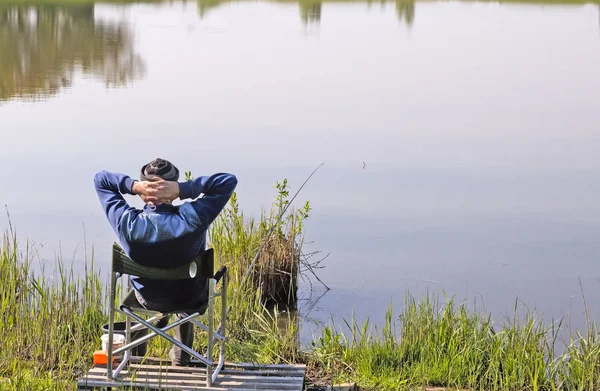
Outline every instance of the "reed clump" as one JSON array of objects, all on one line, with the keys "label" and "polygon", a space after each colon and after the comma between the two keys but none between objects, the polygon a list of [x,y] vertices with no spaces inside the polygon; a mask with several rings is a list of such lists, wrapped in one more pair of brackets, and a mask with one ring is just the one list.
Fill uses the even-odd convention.
[{"label": "reed clump", "polygon": [[247,293],[260,292],[260,301],[270,307],[276,306],[296,309],[297,301],[298,279],[303,258],[302,250],[304,230],[304,223],[310,213],[310,203],[306,202],[302,208],[291,211],[280,220],[282,213],[289,204],[289,189],[287,179],[276,183],[277,195],[269,212],[263,211],[258,222],[253,219],[247,219],[240,210],[236,194],[233,195],[228,206],[213,224],[210,233],[210,243],[215,249],[219,262],[228,266],[230,271],[230,277],[235,283],[240,284],[248,271],[262,243],[266,240],[248,280],[247,286],[239,286],[237,290],[243,290]]}]

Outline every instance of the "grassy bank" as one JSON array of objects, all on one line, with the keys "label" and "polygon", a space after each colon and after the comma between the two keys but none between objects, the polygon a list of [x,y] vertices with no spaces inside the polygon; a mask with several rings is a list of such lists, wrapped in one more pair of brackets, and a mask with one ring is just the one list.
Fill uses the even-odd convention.
[{"label": "grassy bank", "polygon": [[322,366],[324,373],[333,373],[336,381],[355,381],[367,389],[387,390],[404,389],[418,389],[426,386],[481,390],[597,390],[600,385],[600,336],[595,323],[591,322],[584,333],[577,331],[571,332],[565,342],[558,337],[563,326],[561,321],[544,324],[535,314],[527,310],[521,312],[515,303],[514,315],[500,324],[495,324],[491,316],[469,308],[466,303],[456,303],[452,298],[441,302],[437,296],[427,296],[418,300],[408,295],[405,300],[403,311],[397,321],[393,320],[391,307],[387,314],[385,324],[378,333],[367,323],[360,325],[350,321],[344,325],[344,333],[334,327],[325,328],[319,338],[313,342],[312,360]]},{"label": "grassy bank", "polygon": [[[0,258],[0,297],[2,306],[0,314],[0,390],[62,390],[75,388],[73,379],[86,372],[90,365],[93,352],[100,347],[101,326],[107,322],[108,275],[101,275],[91,263],[84,276],[77,277],[59,262],[53,274],[33,273],[28,247],[19,249],[13,235],[8,234],[4,237]],[[302,209],[290,213],[281,222],[276,218],[289,201],[286,181],[277,185],[278,192],[271,210],[256,221],[246,218],[239,209],[235,195],[226,209],[214,223],[210,233],[210,245],[215,248],[217,265],[227,264],[230,272],[229,301],[233,306],[228,325],[228,360],[249,362],[293,362],[301,359],[296,343],[297,331],[296,319],[291,314],[281,319],[278,313],[266,308],[275,306],[296,307],[296,280],[303,255],[301,251],[303,220],[308,217],[308,202]],[[274,230],[251,278],[242,286],[241,281],[258,247],[274,225]],[[150,355],[166,357],[170,344],[154,339],[150,344]],[[198,335],[197,344],[203,345],[203,335]]]},{"label": "grassy bank", "polygon": [[[308,351],[300,350],[297,342],[298,322],[288,311],[283,320],[278,313],[267,309],[264,303],[281,302],[293,306],[295,295],[291,292],[296,283],[284,276],[298,270],[303,259],[301,249],[304,222],[310,209],[308,205],[277,224],[275,217],[287,203],[287,188],[281,183],[272,209],[256,221],[246,218],[240,210],[235,198],[213,227],[210,240],[218,255],[218,262],[229,265],[232,275],[230,299],[234,309],[230,315],[228,360],[264,363],[301,362],[309,364],[311,380],[318,384],[347,381],[357,382],[362,388],[375,390],[422,389],[426,386],[484,390],[591,390],[600,388],[600,333],[591,321],[585,332],[559,333],[565,326],[559,322],[544,322],[533,313],[515,308],[514,314],[495,324],[493,317],[463,303],[432,295],[417,299],[407,294],[400,317],[393,316],[391,307],[382,328],[376,329],[367,322],[362,324],[352,321],[323,328]],[[74,379],[90,368],[92,352],[99,347],[100,327],[106,320],[106,276],[99,274],[91,264],[84,276],[77,277],[59,264],[54,276],[33,273],[27,246],[19,248],[10,234],[4,237],[0,258],[0,390],[75,390]],[[250,284],[240,287],[240,282],[259,244],[274,223],[276,230]],[[158,339],[150,344],[150,355],[166,357],[169,345]],[[566,341],[560,340],[559,335],[569,335]],[[202,337],[195,343],[203,345]]]}]

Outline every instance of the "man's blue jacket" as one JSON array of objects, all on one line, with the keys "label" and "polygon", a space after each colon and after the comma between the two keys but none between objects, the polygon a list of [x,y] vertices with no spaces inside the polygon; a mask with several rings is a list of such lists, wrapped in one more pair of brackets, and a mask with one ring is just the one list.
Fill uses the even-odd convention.
[{"label": "man's blue jacket", "polygon": [[[221,173],[210,176],[204,176],[179,184],[181,200],[192,199],[178,206],[163,203],[155,207],[147,205],[142,210],[129,206],[123,197],[123,193],[133,195],[132,188],[135,180],[124,174],[103,171],[96,174],[94,180],[96,190],[105,213],[127,255],[134,261],[142,265],[167,268],[179,266],[187,263],[206,249],[206,233],[210,225],[228,202],[237,184],[237,178],[231,174]],[[132,276],[133,285],[146,301],[157,303],[188,303],[192,300],[201,298],[193,295],[205,292],[206,280],[202,278],[192,280],[170,281],[157,281]]]}]

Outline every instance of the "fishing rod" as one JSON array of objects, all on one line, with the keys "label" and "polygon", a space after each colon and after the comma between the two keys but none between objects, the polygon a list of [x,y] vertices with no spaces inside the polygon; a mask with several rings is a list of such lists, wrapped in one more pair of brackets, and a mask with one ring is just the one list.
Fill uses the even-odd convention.
[{"label": "fishing rod", "polygon": [[[252,272],[257,261],[262,251],[281,220],[293,202],[304,187],[307,183],[313,176],[325,163],[322,163],[316,167],[303,183],[294,195],[280,214],[263,241],[252,261],[238,288],[238,292],[242,289],[248,278]],[[232,305],[230,304],[227,310],[227,314],[232,309]]]}]

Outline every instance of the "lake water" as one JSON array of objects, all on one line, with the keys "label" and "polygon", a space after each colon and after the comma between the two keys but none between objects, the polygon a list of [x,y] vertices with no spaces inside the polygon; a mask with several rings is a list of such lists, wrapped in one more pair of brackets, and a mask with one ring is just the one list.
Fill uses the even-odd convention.
[{"label": "lake water", "polygon": [[[399,313],[405,293],[444,293],[482,302],[500,323],[504,314],[511,311],[517,298],[549,319],[571,314],[573,325],[584,327],[580,280],[594,318],[600,313],[600,13],[598,4],[535,4],[460,2],[320,3],[241,2],[184,3],[20,8],[0,6],[0,204],[7,204],[20,237],[35,241],[40,260],[52,266],[56,252],[79,268],[84,258],[84,231],[88,255],[93,245],[97,263],[107,270],[113,234],[99,207],[91,179],[102,168],[137,175],[140,165],[160,155],[197,175],[226,171],[239,176],[238,194],[243,211],[255,216],[275,197],[274,182],[288,177],[293,192],[320,162],[326,163],[298,198],[312,201],[313,210],[306,228],[307,251],[320,250],[328,257],[318,275],[333,289],[318,300],[304,300],[305,334],[317,327],[311,322],[351,317],[380,321],[391,301]],[[324,291],[316,285],[312,297],[305,286],[303,297],[315,299]],[[8,228],[7,217],[2,212],[0,228]]]}]

